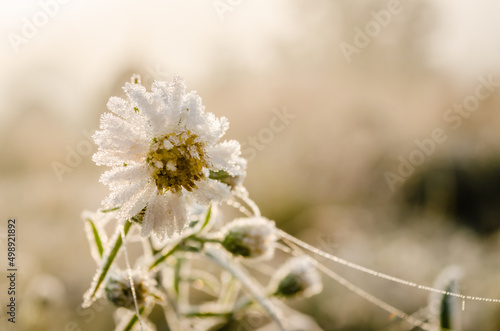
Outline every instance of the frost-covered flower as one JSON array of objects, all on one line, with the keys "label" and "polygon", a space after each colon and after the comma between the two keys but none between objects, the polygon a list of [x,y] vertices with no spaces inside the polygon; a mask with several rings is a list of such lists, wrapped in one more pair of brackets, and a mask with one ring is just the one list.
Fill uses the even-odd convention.
[{"label": "frost-covered flower", "polygon": [[234,255],[241,256],[248,258],[259,258],[263,260],[272,258],[277,238],[275,224],[274,222],[262,217],[245,218],[236,219],[223,228],[221,232],[223,237],[222,244],[224,248]]},{"label": "frost-covered flower", "polygon": [[308,257],[302,256],[292,258],[284,265],[280,268],[273,279],[272,284],[274,284],[275,290],[274,294],[278,296],[287,297],[308,297],[320,293],[322,290],[322,285],[321,278],[316,269]]},{"label": "frost-covered flower", "polygon": [[217,118],[211,113],[205,112],[201,99],[194,91],[186,94],[184,81],[179,77],[174,77],[171,83],[155,82],[150,93],[135,79],[123,87],[129,101],[116,97],[110,98],[107,107],[113,113],[104,113],[101,118],[100,131],[95,132],[94,139],[100,148],[92,159],[99,165],[106,165],[114,167],[101,176],[101,181],[109,186],[112,192],[103,202],[106,208],[120,206],[117,215],[118,220],[131,219],[137,215],[142,227],[141,234],[146,237],[153,233],[160,243],[173,235],[181,232],[188,220],[186,205],[192,201],[204,205],[222,200],[230,194],[230,186],[219,180],[210,178],[210,174],[223,171],[232,176],[243,176],[245,172],[246,162],[240,155],[240,144],[234,140],[219,142],[229,125],[225,117]]}]

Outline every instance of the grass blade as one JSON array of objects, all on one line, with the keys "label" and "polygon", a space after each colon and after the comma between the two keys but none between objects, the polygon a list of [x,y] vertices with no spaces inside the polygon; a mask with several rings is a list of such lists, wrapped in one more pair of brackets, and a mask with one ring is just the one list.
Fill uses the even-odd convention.
[{"label": "grass blade", "polygon": [[89,218],[88,217],[87,221],[90,226],[91,233],[93,238],[88,238],[90,239],[88,240],[93,239],[93,242],[90,244],[94,243],[100,258],[102,258],[103,252],[104,251],[101,238],[97,228],[94,222]]},{"label": "grass blade", "polygon": [[[94,279],[90,288],[85,294],[84,299],[83,307],[89,307],[96,298],[96,296],[106,276],[123,243],[121,235],[121,226],[118,226],[112,240],[106,251],[103,255],[103,259],[101,261],[101,267],[97,271],[94,277]],[[126,221],[124,225],[123,231],[126,236],[129,231],[132,224],[133,223]]]}]

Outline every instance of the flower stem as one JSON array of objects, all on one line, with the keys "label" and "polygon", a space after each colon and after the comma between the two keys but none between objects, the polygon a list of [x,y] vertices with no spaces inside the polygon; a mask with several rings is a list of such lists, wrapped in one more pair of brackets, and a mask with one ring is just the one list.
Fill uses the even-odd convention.
[{"label": "flower stem", "polygon": [[164,261],[170,256],[178,250],[176,249],[179,249],[182,243],[183,242],[179,242],[174,246],[166,253],[162,255],[158,258],[150,265],[149,270],[151,270]]},{"label": "flower stem", "polygon": [[[128,331],[132,330],[133,326],[137,323],[138,319],[138,318],[137,314],[133,314],[129,321],[125,327],[122,331]],[[144,306],[139,309],[139,314],[142,315],[145,309],[145,306]]]}]

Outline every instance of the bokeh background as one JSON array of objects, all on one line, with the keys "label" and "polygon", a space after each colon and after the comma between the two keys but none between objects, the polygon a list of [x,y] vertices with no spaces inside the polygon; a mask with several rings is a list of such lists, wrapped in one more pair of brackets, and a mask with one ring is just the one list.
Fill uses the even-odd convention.
[{"label": "bokeh background", "polygon": [[[96,210],[109,190],[97,181],[104,168],[93,165],[90,155],[97,149],[88,143],[87,133],[96,130],[109,96],[122,95],[120,87],[135,73],[140,73],[145,84],[168,79],[176,73],[184,77],[189,89],[198,91],[208,111],[229,118],[231,125],[227,137],[244,143],[243,152],[250,159],[246,186],[264,214],[288,232],[324,250],[373,269],[430,286],[449,265],[457,265],[464,271],[458,287],[465,294],[500,298],[500,104],[499,83],[492,83],[490,95],[454,127],[444,116],[473,95],[481,79],[500,82],[500,5],[495,0],[390,1],[340,0],[296,1],[235,0],[65,1],[0,1],[0,113],[1,267],[6,266],[6,222],[10,216],[18,219],[18,330],[112,330],[112,308],[103,304],[86,311],[77,308],[95,270],[79,215],[83,209]],[[292,303],[292,307],[312,316],[324,330],[405,330],[408,326],[334,282],[325,278],[325,291],[316,297]],[[382,299],[411,314],[427,307],[430,294],[328,264],[343,276]],[[468,302],[460,317],[463,330],[500,330],[500,304]],[[388,171],[399,176],[398,167],[418,148],[414,140],[427,140],[437,127],[448,137],[412,171],[391,184],[387,180]],[[370,24],[378,24],[365,46],[346,58],[341,45],[355,45],[355,37]],[[375,14],[396,5],[399,13],[390,15],[386,24],[375,23]],[[280,113],[290,114],[282,130],[272,130],[271,122]],[[6,303],[6,278],[0,279],[0,303]],[[0,328],[10,328],[2,312]]]}]

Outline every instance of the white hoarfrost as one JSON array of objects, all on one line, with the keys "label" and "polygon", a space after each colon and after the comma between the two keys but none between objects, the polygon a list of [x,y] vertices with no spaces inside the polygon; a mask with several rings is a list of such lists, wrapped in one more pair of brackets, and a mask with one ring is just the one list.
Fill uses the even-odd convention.
[{"label": "white hoarfrost", "polygon": [[101,118],[100,130],[94,134],[94,139],[98,146],[98,150],[92,158],[97,164],[114,167],[101,176],[101,181],[110,187],[111,193],[103,202],[105,208],[120,207],[116,215],[118,220],[130,219],[141,213],[142,234],[145,238],[152,233],[159,243],[163,243],[170,237],[181,232],[188,222],[187,205],[193,202],[203,205],[224,200],[230,193],[230,186],[209,178],[210,172],[225,171],[231,176],[241,176],[245,175],[246,161],[240,157],[240,144],[234,140],[219,142],[229,125],[225,117],[217,118],[211,113],[205,112],[201,99],[195,92],[186,93],[184,81],[179,77],[175,77],[170,83],[156,81],[152,86],[152,91],[147,91],[137,78],[123,87],[128,100],[115,97],[110,98],[107,106],[111,113],[104,113]]}]

